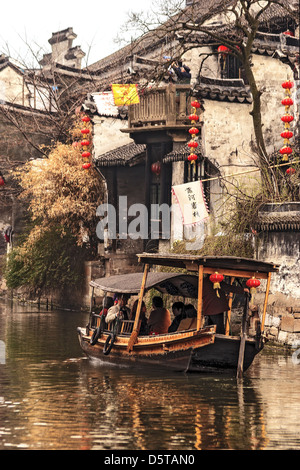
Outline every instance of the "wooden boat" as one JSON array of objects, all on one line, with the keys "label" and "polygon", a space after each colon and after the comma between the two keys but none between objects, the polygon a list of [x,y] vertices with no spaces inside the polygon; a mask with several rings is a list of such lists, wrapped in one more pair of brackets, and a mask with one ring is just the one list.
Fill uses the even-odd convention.
[{"label": "wooden boat", "polygon": [[[89,322],[86,328],[78,328],[79,341],[83,350],[89,357],[99,359],[104,362],[142,367],[149,366],[171,370],[186,371],[206,371],[220,369],[235,369],[238,377],[250,366],[258,352],[262,350],[264,343],[264,325],[272,272],[277,272],[279,267],[271,263],[261,262],[257,260],[231,257],[202,257],[191,255],[163,255],[148,253],[138,254],[139,262],[143,264],[143,272],[101,278],[91,282],[93,300],[95,288],[105,292],[104,299],[107,293],[117,293],[139,295],[135,320],[117,320],[114,324],[106,325],[103,318],[93,312],[92,301]],[[232,284],[236,278],[246,280],[253,277],[267,281],[263,309],[254,337],[247,336],[247,329],[249,317],[249,295],[245,295],[245,301],[241,332],[238,336],[229,336],[229,329],[232,301],[232,295],[229,301],[230,309],[227,314],[225,335],[216,334],[216,325],[203,326],[202,301],[203,277],[217,272],[229,278]],[[149,289],[155,289],[161,293],[165,293],[184,298],[197,300],[197,326],[193,329],[158,335],[139,335],[142,299]],[[157,271],[165,267],[176,268],[176,272]]]}]

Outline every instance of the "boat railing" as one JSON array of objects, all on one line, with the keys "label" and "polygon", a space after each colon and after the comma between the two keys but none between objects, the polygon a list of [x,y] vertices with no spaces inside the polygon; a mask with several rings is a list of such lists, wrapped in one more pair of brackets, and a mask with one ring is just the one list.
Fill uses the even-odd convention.
[{"label": "boat railing", "polygon": [[[116,326],[116,329],[115,327],[115,323],[113,322],[106,324],[105,325],[104,331],[110,332],[115,329],[115,333],[118,334],[131,334],[133,329],[134,321],[132,320],[120,320]],[[98,328],[100,325],[101,319],[101,315],[92,312],[91,319],[91,323],[90,327],[93,328]]]}]

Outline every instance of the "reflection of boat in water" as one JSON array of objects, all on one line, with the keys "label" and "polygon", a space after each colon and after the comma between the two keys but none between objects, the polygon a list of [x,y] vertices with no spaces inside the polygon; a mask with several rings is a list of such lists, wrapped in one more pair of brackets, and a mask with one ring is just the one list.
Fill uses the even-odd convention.
[{"label": "reflection of boat in water", "polygon": [[[250,366],[255,356],[263,347],[263,331],[271,277],[271,273],[279,269],[271,263],[260,262],[256,260],[230,257],[202,257],[191,255],[163,255],[143,253],[139,255],[139,260],[144,266],[144,272],[102,278],[91,282],[92,289],[98,288],[107,293],[140,294],[135,320],[117,320],[108,326],[104,321],[104,316],[100,317],[91,311],[89,323],[86,328],[78,328],[79,341],[83,350],[88,356],[98,358],[103,361],[144,367],[151,365],[155,367],[183,371],[197,371],[217,369],[235,369],[239,375]],[[211,275],[217,271],[224,276],[228,276],[232,284],[236,278],[248,279],[253,278],[267,280],[264,305],[260,322],[256,322],[256,330],[253,338],[246,334],[249,317],[249,296],[245,294],[245,304],[241,332],[241,336],[231,336],[227,327],[224,335],[216,334],[215,325],[203,327],[202,303],[203,277],[207,274]],[[141,320],[141,308],[144,295],[149,289],[155,289],[162,293],[197,300],[197,320],[196,327],[188,330],[156,335],[139,335]],[[162,266],[178,269],[178,272],[155,272],[150,269]],[[230,322],[230,309],[227,316],[227,322]],[[229,303],[231,309],[232,298]]]}]

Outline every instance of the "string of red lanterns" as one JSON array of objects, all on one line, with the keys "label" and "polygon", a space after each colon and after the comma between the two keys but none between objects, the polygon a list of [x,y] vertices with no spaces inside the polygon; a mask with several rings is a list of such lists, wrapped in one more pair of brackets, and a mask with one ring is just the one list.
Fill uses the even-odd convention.
[{"label": "string of red lanterns", "polygon": [[[285,130],[281,134],[281,136],[284,140],[283,147],[279,151],[282,156],[282,162],[289,162],[289,157],[293,152],[293,151],[290,145],[290,140],[293,136],[293,132],[290,129],[290,124],[294,119],[293,115],[290,112],[290,108],[293,104],[293,100],[291,97],[291,89],[294,83],[289,80],[282,82],[282,87],[285,91],[285,98],[281,102],[282,105],[285,106],[285,114],[280,118],[284,124]],[[292,174],[293,172],[287,170],[287,174]]]},{"label": "string of red lanterns", "polygon": [[82,152],[81,156],[85,159],[83,165],[82,163],[82,168],[84,169],[88,169],[92,166],[91,165],[90,161],[86,160],[91,157],[91,153],[88,149],[91,144],[90,139],[89,141],[90,130],[87,126],[87,124],[92,120],[87,116],[83,116],[81,120],[84,124],[85,122],[85,127],[81,129],[81,133],[85,139],[80,142],[80,143],[82,147]]},{"label": "string of red lanterns", "polygon": [[188,146],[190,150],[190,155],[189,153],[188,159],[190,163],[195,165],[195,163],[198,158],[198,157],[195,153],[196,150],[198,146],[198,142],[196,141],[197,135],[199,132],[199,128],[198,130],[195,126],[198,121],[199,121],[199,117],[197,114],[197,109],[199,109],[201,105],[197,100],[195,100],[191,102],[192,111],[190,116],[189,114],[189,119],[191,122],[192,126],[189,130],[189,134],[191,135],[191,139],[188,143]]}]

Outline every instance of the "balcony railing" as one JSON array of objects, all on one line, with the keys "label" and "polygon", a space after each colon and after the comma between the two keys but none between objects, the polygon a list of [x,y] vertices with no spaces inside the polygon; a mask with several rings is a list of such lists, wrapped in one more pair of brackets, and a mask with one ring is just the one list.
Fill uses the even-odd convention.
[{"label": "balcony railing", "polygon": [[[148,88],[144,92],[140,94],[140,103],[129,107],[129,116],[128,123],[129,131],[132,132],[139,130],[156,130],[159,128],[177,128],[191,126],[190,121],[188,117],[191,112],[191,104],[192,98],[190,94],[191,89],[190,85],[180,85],[170,84],[165,86]],[[199,121],[201,121],[201,115]]]}]

